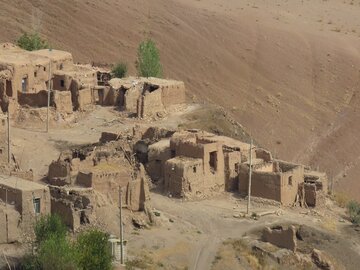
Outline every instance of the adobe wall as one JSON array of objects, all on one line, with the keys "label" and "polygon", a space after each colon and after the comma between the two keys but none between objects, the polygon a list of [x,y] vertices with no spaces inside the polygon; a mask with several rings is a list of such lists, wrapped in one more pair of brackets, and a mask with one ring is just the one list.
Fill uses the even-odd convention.
[{"label": "adobe wall", "polygon": [[131,87],[133,88],[129,88],[125,93],[124,98],[124,109],[128,111],[133,113],[137,113],[138,100],[141,94],[141,91],[139,87]]},{"label": "adobe wall", "polygon": [[[204,156],[203,161],[205,177],[211,176],[212,175],[216,175],[215,183],[219,185],[224,185],[224,176],[225,178],[224,171],[224,157],[222,145],[219,143],[207,143],[209,144],[204,144]],[[213,170],[210,165],[210,153],[212,152],[216,152],[217,154],[217,159],[216,170]]]},{"label": "adobe wall", "polygon": [[58,161],[54,161],[49,165],[48,176],[48,180],[51,185],[61,186],[66,185],[70,185],[71,183],[70,170],[70,165],[68,162],[59,160]]},{"label": "adobe wall", "polygon": [[307,206],[314,207],[316,206],[316,197],[317,199],[316,185],[314,184],[306,184],[304,185],[305,197],[305,201]]},{"label": "adobe wall", "polygon": [[59,199],[53,198],[51,200],[51,213],[54,214],[58,214],[61,218],[65,225],[69,227],[73,230],[77,230],[80,226],[80,216],[79,212],[75,211],[75,210],[71,202],[63,199]]},{"label": "adobe wall", "polygon": [[44,186],[44,188],[42,189],[31,191],[23,191],[22,194],[22,207],[21,211],[19,211],[21,214],[22,220],[25,227],[23,226],[24,229],[29,229],[31,230],[35,217],[34,211],[33,200],[35,198],[39,198],[40,200],[40,212],[42,215],[47,214],[49,214],[51,210],[51,200],[50,195],[49,188]]},{"label": "adobe wall", "polygon": [[140,165],[140,168],[138,172],[137,178],[128,182],[126,194],[126,205],[127,203],[129,209],[133,211],[140,211],[145,210],[145,208],[146,202],[150,200],[150,193],[145,172],[143,165]]},{"label": "adobe wall", "polygon": [[7,120],[5,119],[5,115],[0,112],[0,117],[3,117],[1,118],[0,119],[0,163],[4,163],[8,161],[8,157],[7,153],[8,149],[7,140]]},{"label": "adobe wall", "polygon": [[234,152],[225,151],[224,153],[225,165],[224,163],[225,175],[225,190],[228,191],[234,191],[238,189],[238,166],[241,162],[241,155],[240,151],[232,151]]},{"label": "adobe wall", "polygon": [[20,215],[17,211],[12,208],[8,206],[8,207],[3,206],[1,207],[0,208],[0,244],[4,244],[18,242],[22,240],[21,237],[21,226],[20,228],[21,220]]},{"label": "adobe wall", "polygon": [[[261,172],[253,171],[252,174],[251,195],[256,197],[260,197],[281,202],[281,176],[279,173],[275,173]],[[247,195],[248,193],[249,165],[239,165],[239,192],[243,195]]]},{"label": "adobe wall", "polygon": [[63,113],[72,113],[73,111],[73,107],[71,97],[71,92],[69,91],[60,91],[54,90],[53,93],[53,99],[54,105],[57,111]]},{"label": "adobe wall", "polygon": [[93,173],[91,172],[85,172],[79,171],[76,180],[76,185],[87,188],[89,188],[93,187]]},{"label": "adobe wall", "polygon": [[169,85],[164,86],[160,86],[161,92],[161,100],[164,107],[167,108],[173,105],[186,103],[185,84],[182,82],[176,82],[176,83]]},{"label": "adobe wall", "polygon": [[18,95],[18,103],[22,106],[27,105],[31,107],[46,107],[48,103],[48,92],[45,90],[43,90],[36,93],[25,93],[19,92]]},{"label": "adobe wall", "polygon": [[291,205],[295,202],[297,194],[298,194],[299,186],[300,183],[304,182],[304,167],[302,166],[297,166],[291,170],[286,172],[281,173],[281,203],[284,205]]},{"label": "adobe wall", "polygon": [[58,73],[54,72],[56,73],[53,75],[52,85],[52,89],[55,90],[62,91],[66,91],[70,90],[71,84],[73,79],[71,76],[61,73],[63,72]]},{"label": "adobe wall", "polygon": [[[182,156],[195,158],[199,158],[203,159],[204,157],[204,145],[202,144],[196,144],[195,142],[191,141],[186,140],[182,141],[183,140],[177,140],[171,137],[170,142],[170,147],[172,152],[173,157],[176,156]],[[194,140],[195,141],[195,137]]]},{"label": "adobe wall", "polygon": [[265,228],[263,232],[262,239],[264,242],[268,242],[278,247],[288,249],[294,252],[296,252],[297,245],[296,234],[296,229],[294,226],[290,226],[287,228],[280,227],[271,229],[268,227]]},{"label": "adobe wall", "polygon": [[165,162],[169,159],[171,158],[170,141],[168,140],[163,140],[159,142],[154,144],[153,144],[148,147],[148,163],[147,161],[146,168],[148,173],[152,180],[156,181],[164,178],[165,169]]},{"label": "adobe wall", "polygon": [[99,104],[103,106],[115,106],[121,104],[119,103],[123,104],[123,98],[124,100],[123,92],[119,90],[117,90],[111,87],[103,87],[105,88],[101,89],[98,91],[99,95]]},{"label": "adobe wall", "polygon": [[143,118],[150,117],[156,115],[157,112],[161,112],[164,111],[164,107],[162,101],[162,92],[158,90],[156,90],[152,92],[147,92],[143,95],[139,97],[137,104],[137,113],[138,117]]},{"label": "adobe wall", "polygon": [[78,100],[79,108],[80,110],[85,108],[87,105],[92,104],[92,90],[90,89],[83,89],[78,91]]},{"label": "adobe wall", "polygon": [[273,159],[272,156],[271,152],[270,152],[266,150],[261,148],[258,148],[255,150],[255,154],[256,158],[261,159],[265,160],[263,161],[266,162],[272,162]]}]

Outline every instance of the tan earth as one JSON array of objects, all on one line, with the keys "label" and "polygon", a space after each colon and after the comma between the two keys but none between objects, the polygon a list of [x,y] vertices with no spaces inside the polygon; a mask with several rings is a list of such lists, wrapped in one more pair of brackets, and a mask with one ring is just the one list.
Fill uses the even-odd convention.
[{"label": "tan earth", "polygon": [[160,50],[166,77],[184,80],[189,90],[189,95],[196,95],[198,99],[217,103],[232,113],[238,121],[246,127],[261,144],[284,159],[308,163],[328,172],[331,177],[338,181],[336,188],[360,199],[358,190],[360,186],[357,176],[360,171],[360,146],[358,138],[360,132],[359,109],[360,49],[360,0],[271,1],[203,0],[156,0],[56,1],[34,0],[9,1],[1,0],[0,19],[1,31],[0,42],[14,41],[24,31],[38,30],[54,47],[73,52],[76,61],[84,62],[113,63],[123,59],[130,64],[130,73],[135,74],[136,49],[139,42],[149,36],[156,40]]}]

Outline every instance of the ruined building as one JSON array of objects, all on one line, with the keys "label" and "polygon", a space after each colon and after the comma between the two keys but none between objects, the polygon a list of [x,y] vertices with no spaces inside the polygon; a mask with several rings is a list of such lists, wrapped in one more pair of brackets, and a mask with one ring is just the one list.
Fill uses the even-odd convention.
[{"label": "ruined building", "polygon": [[7,162],[8,160],[8,152],[7,135],[8,131],[7,130],[7,116],[0,111],[0,164],[3,164]]},{"label": "ruined building", "polygon": [[196,130],[180,131],[167,138],[163,138],[148,146],[146,168],[153,181],[162,181],[165,192],[178,197],[202,196],[214,190],[227,191],[237,191],[246,197],[248,190],[249,166],[252,165],[252,181],[251,192],[252,196],[273,200],[289,206],[295,204],[303,206],[315,206],[319,194],[327,194],[327,179],[325,174],[313,171],[300,165],[273,159],[271,153],[263,149],[256,147],[251,148],[252,158],[250,163],[250,145],[230,138]]},{"label": "ruined building", "polygon": [[42,215],[50,213],[50,195],[49,188],[43,185],[19,178],[11,176],[4,176],[0,175],[0,243],[7,243],[19,241],[21,236],[20,232],[28,233],[32,231],[32,227],[37,218],[38,218]]},{"label": "ruined building", "polygon": [[159,79],[157,78],[137,78],[132,77],[124,79],[113,79],[109,82],[111,86],[111,92],[104,96],[104,100],[109,100],[110,104],[118,106],[122,109],[135,114],[140,118],[145,118],[155,116],[167,110],[174,105],[184,104],[186,100],[185,97],[185,86],[183,82],[179,81]]},{"label": "ruined building", "polygon": [[128,143],[126,137],[115,136],[114,141],[105,140],[106,134],[101,139],[106,142],[64,152],[60,155],[59,159],[51,163],[49,167],[48,180],[52,196],[52,213],[57,213],[64,217],[65,223],[73,229],[77,229],[82,223],[91,222],[91,215],[94,202],[94,192],[104,195],[111,204],[117,204],[119,199],[119,187],[124,195],[124,204],[129,209],[133,211],[141,211],[145,209],[147,200],[149,200],[149,195],[145,171],[142,166],[136,163],[132,154],[132,148]]},{"label": "ruined building", "polygon": [[33,107],[43,107],[48,105],[47,91],[50,82],[53,90],[51,101],[58,111],[69,113],[94,102],[94,92],[97,85],[97,74],[91,66],[75,65],[71,54],[63,51],[46,49],[30,52],[23,50],[16,46],[7,43],[0,45],[0,103],[3,111],[7,111],[7,107],[13,115],[19,105],[27,105]]}]

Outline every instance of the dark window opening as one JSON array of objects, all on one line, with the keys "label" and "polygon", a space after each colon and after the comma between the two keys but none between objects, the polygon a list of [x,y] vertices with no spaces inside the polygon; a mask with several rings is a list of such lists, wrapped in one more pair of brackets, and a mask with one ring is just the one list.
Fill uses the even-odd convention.
[{"label": "dark window opening", "polygon": [[156,163],[159,164],[161,163],[161,160],[155,160]]},{"label": "dark window opening", "polygon": [[33,202],[34,206],[34,210],[35,214],[40,214],[40,198],[35,198]]},{"label": "dark window opening", "polygon": [[46,71],[46,67],[44,67],[43,70]]},{"label": "dark window opening", "polygon": [[34,72],[34,76],[36,79],[37,75],[37,72]]},{"label": "dark window opening", "polygon": [[217,169],[217,153],[215,150],[214,152],[210,152],[210,156],[209,161],[210,168],[212,171],[216,171]]},{"label": "dark window opening", "polygon": [[195,165],[193,168],[193,173],[196,173],[197,171],[197,169]]},{"label": "dark window opening", "polygon": [[289,176],[288,181],[288,185],[293,185],[293,181],[292,176]]},{"label": "dark window opening", "polygon": [[176,151],[175,150],[171,150],[171,158],[174,158],[176,155]]},{"label": "dark window opening", "polygon": [[25,93],[27,92],[28,81],[27,77],[24,77],[22,80],[22,92]]},{"label": "dark window opening", "polygon": [[4,149],[0,148],[0,155],[3,154],[3,150]]},{"label": "dark window opening", "polygon": [[65,86],[64,80],[60,80],[60,86],[63,87]]},{"label": "dark window opening", "polygon": [[8,97],[12,97],[13,96],[12,83],[10,80],[6,80],[6,94]]},{"label": "dark window opening", "polygon": [[63,64],[60,64],[59,69],[62,70],[63,68]]}]

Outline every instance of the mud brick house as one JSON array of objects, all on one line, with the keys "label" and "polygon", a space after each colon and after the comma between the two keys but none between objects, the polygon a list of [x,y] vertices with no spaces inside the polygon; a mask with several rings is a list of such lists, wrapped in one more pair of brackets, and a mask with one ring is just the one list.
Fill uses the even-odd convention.
[{"label": "mud brick house", "polygon": [[26,105],[34,107],[42,107],[47,106],[47,90],[51,82],[53,93],[52,103],[58,111],[70,112],[73,110],[81,109],[88,104],[95,102],[97,93],[95,89],[97,85],[97,72],[90,66],[74,64],[71,53],[57,50],[50,50],[46,49],[29,52],[21,49],[8,43],[4,44],[0,44],[0,103],[4,112],[8,107],[13,114],[18,105]]},{"label": "mud brick house", "polygon": [[248,192],[249,166],[252,165],[252,183],[251,192],[252,196],[277,201],[288,206],[297,203],[303,206],[316,206],[318,196],[327,192],[327,181],[326,174],[309,170],[305,166],[274,159],[269,151],[256,147],[251,148],[252,159],[250,164],[250,145],[224,136],[220,136],[197,130],[177,131],[168,138],[163,138],[148,146],[146,168],[153,181],[163,183],[165,192],[180,197],[204,196],[211,191],[235,191],[245,196]]},{"label": "mud brick house", "polygon": [[152,179],[163,179],[165,191],[175,196],[186,196],[201,195],[213,190],[225,190],[230,191],[236,189],[237,177],[237,167],[242,161],[247,159],[247,154],[249,150],[249,145],[223,136],[217,136],[213,134],[196,130],[185,131],[177,132],[169,138],[161,140],[158,142],[149,146],[147,168],[148,172]]},{"label": "mud brick house", "polygon": [[138,166],[129,162],[126,154],[132,150],[128,146],[127,139],[122,140],[117,136],[111,136],[108,134],[112,139],[106,142],[64,152],[60,156],[58,160],[52,162],[49,167],[48,180],[52,196],[52,213],[57,213],[64,217],[64,222],[71,228],[75,230],[83,223],[91,222],[91,215],[93,203],[93,193],[103,194],[112,204],[118,203],[119,195],[119,187],[123,192],[124,204],[129,209],[133,211],[141,211],[145,209],[145,205],[149,198],[149,193],[145,170],[142,165]]},{"label": "mud brick house", "polygon": [[8,217],[5,220],[1,219],[1,222],[5,222],[5,226],[0,226],[0,240],[4,234],[9,234],[9,228],[14,226],[19,230],[26,232],[31,231],[35,220],[41,215],[50,213],[50,192],[47,186],[12,176],[4,176],[0,175],[0,198],[1,202],[0,217],[2,215]]},{"label": "mud brick house", "polygon": [[[142,118],[156,116],[157,113],[161,113],[167,110],[174,105],[182,104],[186,102],[185,89],[184,83],[180,81],[168,80],[156,78],[140,78],[130,77],[125,79],[113,79],[109,82],[111,86],[112,91],[107,94],[107,95],[111,96],[112,103],[109,105],[116,105],[125,110],[133,113]],[[105,95],[104,100],[109,99]]]}]

